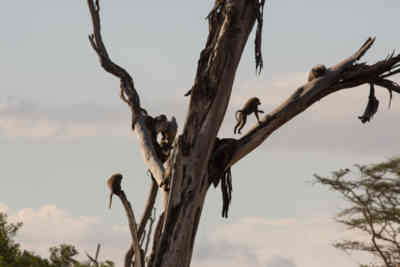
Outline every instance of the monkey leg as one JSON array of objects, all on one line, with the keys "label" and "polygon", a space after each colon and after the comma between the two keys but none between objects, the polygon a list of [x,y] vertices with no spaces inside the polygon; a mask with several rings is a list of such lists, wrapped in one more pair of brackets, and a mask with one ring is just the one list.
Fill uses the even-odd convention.
[{"label": "monkey leg", "polygon": [[239,133],[240,135],[240,129],[242,129],[244,125],[243,123],[243,119],[241,119],[236,125],[234,129],[234,134]]},{"label": "monkey leg", "polygon": [[238,126],[240,125],[240,122],[238,122],[234,128],[234,134],[236,134]]},{"label": "monkey leg", "polygon": [[259,118],[259,114],[257,114],[261,111],[257,110],[255,111],[255,115],[259,124],[261,124],[261,122]]},{"label": "monkey leg", "polygon": [[240,126],[238,130],[238,133],[241,134],[241,130],[244,126],[245,125],[247,120],[247,116],[243,116],[243,118],[242,118]]},{"label": "monkey leg", "polygon": [[111,191],[109,199],[109,209],[111,209],[112,204],[112,200],[113,194]]}]

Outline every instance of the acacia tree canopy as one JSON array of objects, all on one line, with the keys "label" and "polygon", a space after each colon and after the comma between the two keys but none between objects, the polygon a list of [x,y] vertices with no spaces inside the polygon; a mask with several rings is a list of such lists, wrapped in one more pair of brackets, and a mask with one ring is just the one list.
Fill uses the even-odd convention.
[{"label": "acacia tree canopy", "polygon": [[336,219],[339,223],[343,224],[352,230],[358,230],[364,233],[369,239],[368,241],[352,240],[345,240],[336,242],[334,246],[345,251],[361,251],[371,254],[379,259],[377,264],[371,264],[371,266],[396,267],[400,264],[400,158],[395,158],[382,163],[370,165],[356,165],[357,170],[356,174],[349,169],[344,169],[334,172],[331,177],[323,177],[315,174],[315,181],[320,184],[325,185],[330,189],[341,194],[349,205],[338,214]]},{"label": "acacia tree canopy", "polygon": [[[166,133],[168,128],[172,128],[174,120],[167,120],[164,114],[150,115],[150,108],[141,106],[140,98],[131,75],[123,68],[112,60],[109,52],[103,42],[100,17],[100,0],[87,0],[93,27],[93,33],[89,35],[90,44],[98,56],[102,69],[120,79],[120,97],[130,108],[132,115],[131,125],[138,138],[146,167],[153,181],[145,211],[137,227],[135,216],[123,189],[119,191],[118,195],[123,203],[129,221],[132,243],[125,256],[125,266],[129,267],[135,254],[135,266],[167,267],[190,266],[194,243],[203,206],[210,185],[221,186],[223,198],[223,216],[227,217],[231,194],[231,177],[230,167],[247,155],[260,145],[275,131],[296,116],[324,97],[337,91],[356,87],[363,84],[371,84],[369,101],[364,113],[360,118],[364,122],[369,121],[375,113],[379,104],[374,94],[375,85],[385,88],[391,93],[400,93],[400,86],[389,79],[400,72],[400,55],[391,54],[384,59],[373,64],[361,63],[359,61],[375,42],[375,38],[368,38],[356,52],[339,63],[319,69],[318,75],[296,88],[290,96],[274,110],[266,114],[257,125],[237,139],[217,137],[229,103],[238,65],[252,29],[256,25],[255,57],[257,70],[260,71],[263,65],[261,50],[264,0],[216,0],[214,7],[207,17],[209,25],[209,34],[204,48],[200,53],[193,85],[186,95],[190,97],[186,120],[178,136],[168,139],[174,140],[172,144],[158,141],[157,135]],[[161,192],[163,199],[162,213],[155,227],[151,252],[147,253],[143,247],[144,229],[150,220],[157,192]]]}]

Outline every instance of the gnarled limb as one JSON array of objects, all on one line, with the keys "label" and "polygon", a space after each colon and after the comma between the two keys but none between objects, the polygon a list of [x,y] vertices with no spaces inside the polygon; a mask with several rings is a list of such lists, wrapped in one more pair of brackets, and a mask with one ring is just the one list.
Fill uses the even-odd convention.
[{"label": "gnarled limb", "polygon": [[324,76],[311,81],[298,88],[288,99],[272,112],[266,115],[261,124],[251,129],[248,133],[238,140],[239,144],[236,149],[229,164],[231,166],[252,151],[269,137],[272,133],[294,117],[304,111],[313,104],[328,95],[337,91],[344,89],[351,88],[364,84],[374,84],[386,88],[391,93],[393,92],[400,93],[400,86],[387,78],[400,72],[400,55],[391,54],[385,59],[371,65],[356,62],[365,54],[375,41],[375,38],[369,38],[356,53],[334,66],[329,68]]},{"label": "gnarled limb", "polygon": [[[136,221],[130,202],[127,199],[125,194],[123,190],[120,191],[118,195],[123,205],[127,215],[128,219],[131,236],[134,249],[135,259],[135,267],[144,267],[144,258],[142,254],[142,250],[139,243],[138,233]],[[125,267],[130,267],[131,265],[131,259],[129,260],[126,256],[125,261]]]},{"label": "gnarled limb", "polygon": [[151,138],[151,129],[147,129],[145,122],[145,117],[148,113],[141,107],[139,96],[135,88],[133,80],[127,71],[112,61],[102,40],[100,17],[100,7],[99,0],[87,0],[88,4],[93,26],[93,34],[89,35],[89,40],[92,47],[99,57],[100,63],[104,70],[112,74],[120,79],[121,99],[129,105],[132,113],[132,128],[135,129],[140,145],[145,162],[147,164],[159,186],[163,182],[164,176],[164,167],[157,155]]}]

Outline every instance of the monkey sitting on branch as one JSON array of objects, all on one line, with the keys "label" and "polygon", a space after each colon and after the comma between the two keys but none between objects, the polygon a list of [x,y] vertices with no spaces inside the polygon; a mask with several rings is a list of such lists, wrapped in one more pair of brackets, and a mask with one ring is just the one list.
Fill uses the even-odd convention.
[{"label": "monkey sitting on branch", "polygon": [[326,65],[318,64],[313,67],[309,73],[308,78],[308,82],[309,82],[324,75],[326,75],[325,74],[327,70],[325,66]]},{"label": "monkey sitting on branch", "polygon": [[161,130],[162,137],[160,143],[160,145],[164,153],[168,156],[169,156],[169,154],[176,136],[178,127],[177,124],[176,120],[174,116],[173,115],[170,121],[168,121],[167,126],[162,129]]},{"label": "monkey sitting on branch", "polygon": [[[161,160],[164,163],[167,159],[177,132],[177,123],[175,117],[172,116],[171,121],[168,121],[166,115],[162,114],[154,118],[150,116],[146,116],[146,124],[147,128],[151,131],[151,136],[152,142],[156,151],[157,155]],[[158,141],[158,135],[160,132],[162,136],[160,141]]]},{"label": "monkey sitting on branch", "polygon": [[163,163],[166,161],[166,157],[164,153],[163,154],[163,150],[158,142],[157,138],[159,133],[162,133],[168,126],[168,122],[167,117],[163,114],[160,115],[156,117],[147,116],[145,122],[148,129],[150,130],[152,143],[154,147],[155,151],[157,155]]},{"label": "monkey sitting on branch", "polygon": [[117,173],[113,175],[107,180],[107,184],[110,190],[109,205],[109,209],[111,209],[112,202],[112,198],[114,194],[117,195],[119,195],[122,191],[121,187],[122,175],[119,173]]},{"label": "monkey sitting on branch", "polygon": [[258,113],[264,113],[264,111],[259,110],[258,107],[261,103],[259,99],[260,98],[254,97],[248,100],[242,109],[238,110],[235,114],[236,119],[237,123],[234,129],[234,133],[236,134],[237,133],[241,134],[241,130],[244,126],[245,125],[247,120],[247,116],[251,114],[252,113],[254,113],[257,119],[258,123],[261,123]]}]

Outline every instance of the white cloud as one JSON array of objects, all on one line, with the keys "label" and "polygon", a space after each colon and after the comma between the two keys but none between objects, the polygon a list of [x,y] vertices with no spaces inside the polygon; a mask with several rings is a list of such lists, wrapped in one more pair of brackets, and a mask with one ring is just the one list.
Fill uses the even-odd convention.
[{"label": "white cloud", "polygon": [[340,266],[345,267],[356,267],[362,260],[366,261],[369,259],[364,255],[357,255],[351,257],[332,247],[332,243],[342,238],[357,238],[361,236],[357,233],[345,231],[341,226],[326,218],[309,218],[301,219],[297,218],[282,220],[269,220],[261,218],[245,218],[240,220],[216,229],[214,233],[209,234],[208,242],[199,243],[200,254],[196,254],[194,266],[229,266],[234,267],[238,266],[295,267],[319,267],[321,266],[332,267]]},{"label": "white cloud", "polygon": [[[196,267],[200,266],[205,267],[211,266],[232,267],[246,266],[253,267],[334,267],[338,266],[347,267],[355,267],[360,263],[369,260],[365,255],[350,256],[332,247],[332,243],[343,238],[355,239],[363,236],[351,231],[346,231],[338,224],[327,218],[296,218],[275,220],[262,218],[248,217],[214,228],[212,232],[203,232],[206,241],[201,241],[195,248],[192,266]],[[23,222],[23,226],[17,236],[18,242],[22,244],[22,248],[36,252],[43,256],[48,257],[48,248],[63,243],[67,243],[75,245],[81,253],[85,251],[92,252],[98,242],[102,245],[101,258],[114,260],[117,264],[121,263],[124,254],[129,245],[129,233],[126,225],[108,225],[98,218],[86,216],[74,216],[63,210],[53,205],[45,205],[38,209],[25,208],[17,212],[9,213],[9,222]],[[0,210],[8,210],[6,205],[0,203]]]},{"label": "white cloud", "polygon": [[[48,252],[50,247],[65,243],[74,245],[80,253],[80,259],[86,260],[84,252],[93,253],[98,243],[102,246],[100,257],[101,260],[110,259],[119,264],[122,262],[123,256],[129,246],[129,234],[127,225],[109,225],[105,223],[97,217],[83,216],[73,216],[66,211],[58,208],[54,205],[45,205],[37,209],[25,208],[17,212],[8,214],[10,222],[23,222],[23,226],[17,235],[17,240],[21,245],[23,249],[35,252],[44,257],[48,257]],[[0,205],[0,209],[5,205]]]}]

